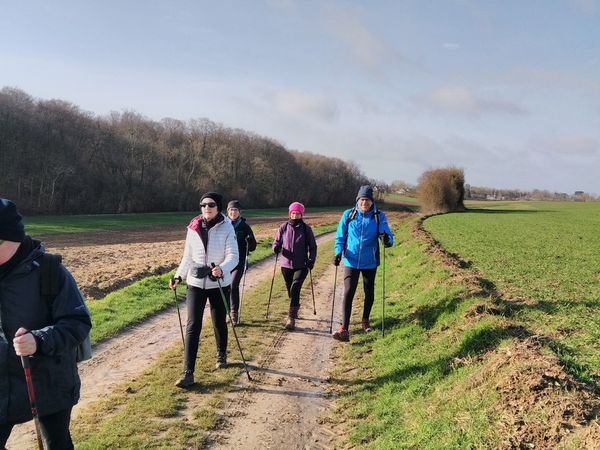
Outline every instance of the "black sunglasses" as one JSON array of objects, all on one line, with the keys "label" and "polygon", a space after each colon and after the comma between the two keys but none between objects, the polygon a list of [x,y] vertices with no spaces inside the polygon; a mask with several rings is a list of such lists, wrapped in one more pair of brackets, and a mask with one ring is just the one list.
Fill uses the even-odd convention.
[{"label": "black sunglasses", "polygon": [[218,205],[214,202],[208,202],[210,203],[206,203],[200,204],[200,208],[204,208],[206,207],[213,208],[217,206]]}]

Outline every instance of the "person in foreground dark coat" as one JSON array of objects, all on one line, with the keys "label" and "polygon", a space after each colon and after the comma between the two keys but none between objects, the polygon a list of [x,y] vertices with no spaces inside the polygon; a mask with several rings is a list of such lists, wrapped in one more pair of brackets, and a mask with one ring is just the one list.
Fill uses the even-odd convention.
[{"label": "person in foreground dark coat", "polygon": [[72,407],[79,401],[80,383],[76,360],[77,347],[87,336],[91,328],[91,320],[83,298],[72,276],[64,266],[60,265],[59,292],[53,299],[41,295],[41,261],[45,250],[42,244],[26,235],[21,218],[14,203],[6,199],[0,199],[0,448],[4,448],[14,425],[31,420],[32,416],[21,357],[29,357],[31,371],[42,435],[47,449],[73,449],[69,428]]}]

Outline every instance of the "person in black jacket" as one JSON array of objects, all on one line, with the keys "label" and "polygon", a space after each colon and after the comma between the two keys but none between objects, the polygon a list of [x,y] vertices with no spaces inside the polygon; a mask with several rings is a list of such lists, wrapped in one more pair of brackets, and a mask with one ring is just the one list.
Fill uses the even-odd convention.
[{"label": "person in black jacket", "polygon": [[232,277],[232,281],[230,295],[230,305],[232,316],[233,325],[238,325],[239,321],[239,306],[240,296],[239,285],[244,273],[247,258],[248,254],[256,249],[257,243],[251,227],[247,224],[246,219],[241,216],[241,203],[237,200],[233,200],[228,203],[227,212],[228,216],[231,221],[235,231],[238,245],[239,257],[239,262],[235,269],[231,271]]},{"label": "person in black jacket", "polygon": [[41,430],[47,449],[73,449],[69,429],[71,409],[79,401],[80,385],[76,362],[76,348],[87,336],[91,328],[91,320],[80,292],[72,276],[64,266],[60,266],[60,290],[53,300],[41,295],[40,291],[41,261],[45,251],[42,244],[26,235],[21,217],[12,201],[0,198],[0,448],[4,448],[14,425],[31,420],[32,416],[22,364],[21,356],[29,358]]}]

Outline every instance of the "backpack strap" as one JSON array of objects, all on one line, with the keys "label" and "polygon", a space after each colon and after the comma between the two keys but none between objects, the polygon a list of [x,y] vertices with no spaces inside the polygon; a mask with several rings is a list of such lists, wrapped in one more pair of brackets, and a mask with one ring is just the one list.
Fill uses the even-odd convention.
[{"label": "backpack strap", "polygon": [[62,262],[62,256],[55,254],[45,253],[42,255],[41,270],[41,282],[40,287],[41,295],[52,300],[57,296],[60,290],[60,266]]}]

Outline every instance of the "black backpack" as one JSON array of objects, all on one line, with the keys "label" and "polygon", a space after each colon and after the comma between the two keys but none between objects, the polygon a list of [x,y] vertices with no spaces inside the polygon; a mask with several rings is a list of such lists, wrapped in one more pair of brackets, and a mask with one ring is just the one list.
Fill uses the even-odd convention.
[{"label": "black backpack", "polygon": [[[47,299],[50,304],[54,301],[60,290],[60,268],[62,261],[62,256],[57,254],[43,253],[40,269],[41,269],[40,291],[41,295]],[[92,355],[91,341],[89,333],[84,340],[77,346],[77,351],[76,362],[79,362],[91,359]]]}]

